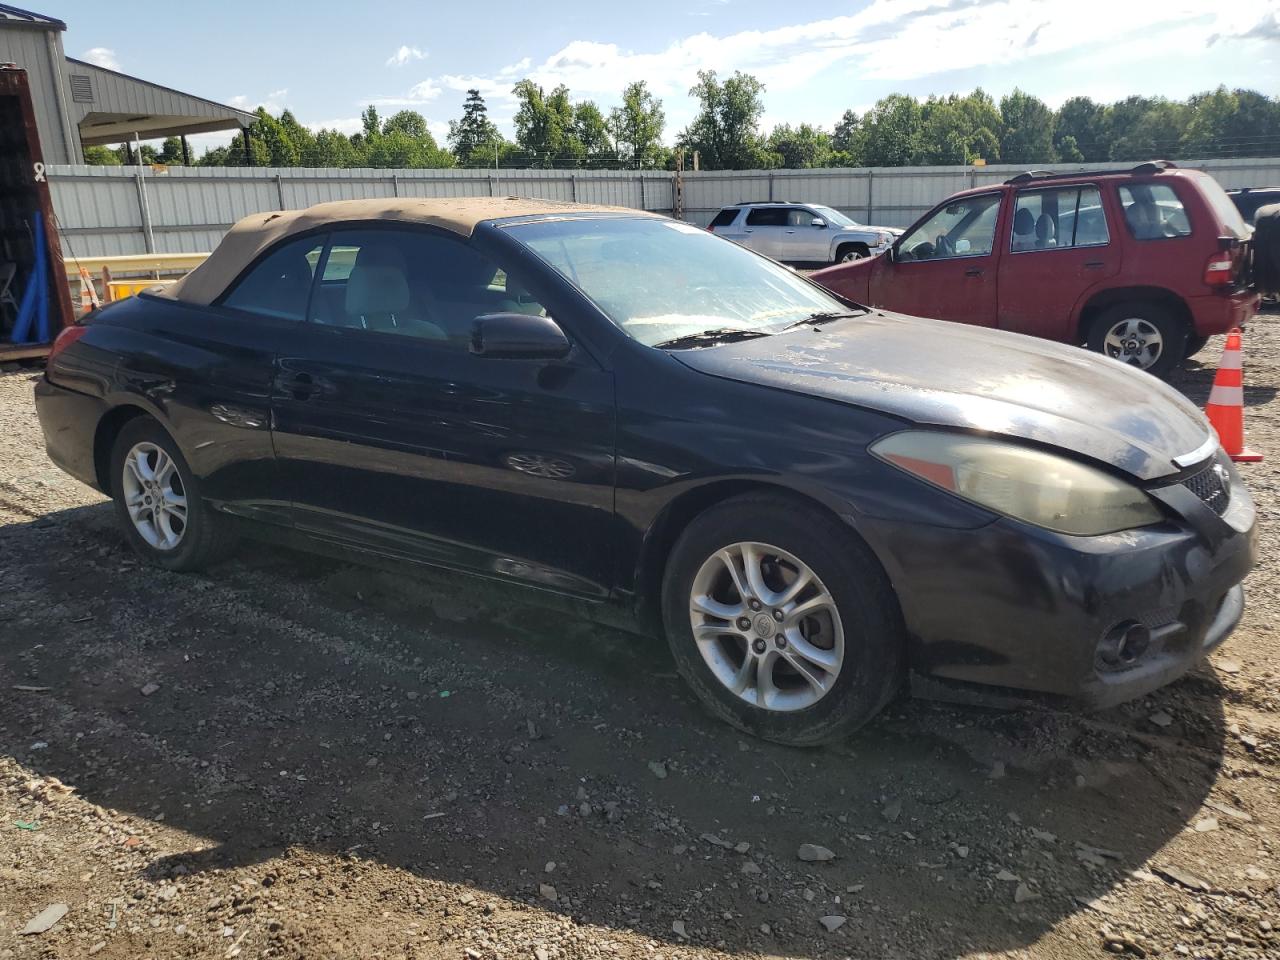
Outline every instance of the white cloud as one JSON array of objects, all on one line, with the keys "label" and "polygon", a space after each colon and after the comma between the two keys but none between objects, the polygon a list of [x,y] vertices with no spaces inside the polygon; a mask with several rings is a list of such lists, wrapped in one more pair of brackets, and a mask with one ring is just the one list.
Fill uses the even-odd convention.
[{"label": "white cloud", "polygon": [[114,50],[104,47],[95,47],[88,50],[83,54],[81,59],[96,66],[115,71],[120,71],[121,67]]},{"label": "white cloud", "polygon": [[427,53],[416,47],[402,45],[386,60],[386,66],[390,67],[394,66],[398,67],[403,66],[413,61],[419,61],[427,58]]},{"label": "white cloud", "polygon": [[335,130],[344,134],[350,135],[362,130],[364,121],[358,116],[303,122],[303,125],[313,131],[324,129]]},{"label": "white cloud", "polygon": [[282,112],[287,106],[286,101],[288,94],[288,88],[282,88],[271,92],[262,98],[253,98],[243,94],[233,96],[227,101],[228,105],[244,110],[251,111],[255,110],[260,106],[266,109],[268,113],[276,115]]},{"label": "white cloud", "polygon": [[[766,103],[776,94],[795,102],[820,83],[858,81],[903,84],[939,76],[939,93],[951,92],[945,73],[992,68],[1026,77],[1034,60],[1038,68],[1088,63],[1088,71],[1074,71],[1080,87],[1098,83],[1134,59],[1136,50],[1159,55],[1171,65],[1202,59],[1210,40],[1255,43],[1270,35],[1276,0],[1236,0],[1230,5],[1205,5],[1202,0],[1165,0],[1159,5],[1118,3],[1108,0],[874,0],[856,13],[764,30],[747,30],[729,34],[694,33],[657,50],[631,50],[614,43],[575,39],[540,61],[525,58],[489,74],[432,76],[399,96],[373,99],[388,106],[420,105],[438,99],[442,91],[459,94],[476,87],[485,98],[494,118],[514,112],[513,84],[524,76],[549,89],[563,82],[575,97],[615,104],[624,85],[643,78],[654,93],[665,100],[668,139],[691,119],[697,106],[686,96],[700,69],[715,69],[722,78],[737,69],[754,75],[766,84]],[[1160,93],[1168,77],[1152,76],[1150,89],[1118,91]],[[1052,91],[1031,89],[1051,101],[1060,99]],[[449,107],[460,107],[461,97],[449,97]],[[851,85],[849,99],[859,94]]]}]

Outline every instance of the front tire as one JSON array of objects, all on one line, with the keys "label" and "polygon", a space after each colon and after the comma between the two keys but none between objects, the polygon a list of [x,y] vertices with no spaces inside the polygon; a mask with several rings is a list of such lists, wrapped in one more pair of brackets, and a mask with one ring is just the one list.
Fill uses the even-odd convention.
[{"label": "front tire", "polygon": [[1164,380],[1185,357],[1189,332],[1186,322],[1161,305],[1147,302],[1118,303],[1103,310],[1091,325],[1087,342],[1089,349],[1113,357]]},{"label": "front tire", "polygon": [[156,421],[146,416],[127,422],[113,444],[111,460],[112,493],[116,512],[130,545],[146,562],[175,571],[199,570],[231,554],[235,544],[235,532],[228,517],[220,516],[203,500],[198,483],[173,439]]},{"label": "front tire", "polygon": [[871,254],[869,249],[865,244],[845,244],[839,247],[836,254],[834,263],[846,263],[867,258]]},{"label": "front tire", "polygon": [[900,688],[904,673],[904,640],[898,604],[882,568],[864,544],[817,509],[787,497],[750,494],[713,507],[693,521],[673,547],[664,577],[663,614],[667,638],[680,673],[713,715],[749,733],[787,745],[813,745],[848,735],[876,715]]}]

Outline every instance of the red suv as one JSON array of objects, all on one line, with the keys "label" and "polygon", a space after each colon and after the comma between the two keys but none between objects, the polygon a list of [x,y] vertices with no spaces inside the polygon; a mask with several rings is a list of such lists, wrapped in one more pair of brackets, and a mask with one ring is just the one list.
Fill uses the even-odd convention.
[{"label": "red suv", "polygon": [[1248,286],[1250,231],[1224,190],[1207,174],[1158,160],[1129,169],[1065,174],[1023,173],[1000,185],[959,192],[921,218],[883,255],[814,272],[811,278],[847,299],[897,312],[1004,329],[1088,347],[1161,376],[1201,348],[1208,337],[1244,323],[1255,314],[1260,296]]}]

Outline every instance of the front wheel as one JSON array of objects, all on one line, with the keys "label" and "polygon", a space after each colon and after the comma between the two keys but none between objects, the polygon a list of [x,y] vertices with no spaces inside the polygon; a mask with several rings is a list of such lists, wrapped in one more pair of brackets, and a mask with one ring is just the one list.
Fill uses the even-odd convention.
[{"label": "front wheel", "polygon": [[199,486],[176,443],[155,419],[140,417],[126,424],[113,444],[111,461],[112,491],[117,515],[132,547],[144,559],[157,566],[180,571],[200,569],[230,554],[236,537],[228,519],[216,513],[201,497]]},{"label": "front wheel", "polygon": [[1185,322],[1164,307],[1153,303],[1135,302],[1114,305],[1104,310],[1093,322],[1088,337],[1088,348],[1111,357],[1165,379],[1184,358],[1190,332]]},{"label": "front wheel", "polygon": [[754,495],[734,499],[710,509],[691,524],[671,552],[664,581],[663,608],[666,633],[678,670],[712,713],[742,730],[773,741],[793,745],[813,745],[848,734],[872,718],[898,690],[903,679],[904,641],[896,599],[878,561],[858,539],[812,507],[783,497]]},{"label": "front wheel", "polygon": [[869,256],[870,252],[869,248],[862,244],[845,244],[838,249],[836,255],[835,262],[840,263],[845,263],[863,259]]}]

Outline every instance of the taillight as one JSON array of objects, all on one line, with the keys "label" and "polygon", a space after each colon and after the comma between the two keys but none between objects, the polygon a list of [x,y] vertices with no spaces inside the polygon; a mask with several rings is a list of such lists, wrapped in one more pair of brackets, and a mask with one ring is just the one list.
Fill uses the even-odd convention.
[{"label": "taillight", "polygon": [[1233,284],[1234,279],[1234,259],[1229,251],[1220,251],[1214,253],[1206,263],[1204,273],[1204,283],[1210,286],[1221,286]]},{"label": "taillight", "polygon": [[87,325],[75,324],[64,328],[55,339],[52,345],[46,363],[52,363],[58,354],[82,337],[89,329]]}]

